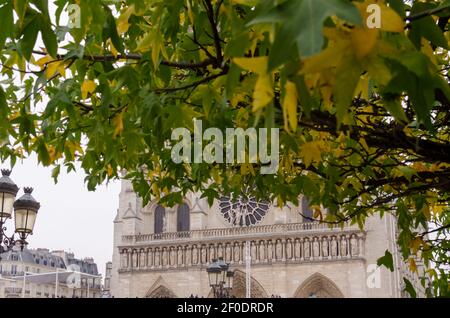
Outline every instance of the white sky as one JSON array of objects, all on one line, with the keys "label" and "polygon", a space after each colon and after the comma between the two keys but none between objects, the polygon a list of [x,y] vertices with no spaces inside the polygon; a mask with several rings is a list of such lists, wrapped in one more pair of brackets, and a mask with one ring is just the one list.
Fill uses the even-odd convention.
[{"label": "white sky", "polygon": [[[51,176],[51,167],[46,168],[37,164],[37,160],[34,156],[26,160],[17,163],[10,177],[21,189],[17,197],[23,195],[23,186],[30,186],[34,188],[33,195],[41,204],[33,234],[28,238],[29,248],[47,248],[51,250],[64,250],[74,252],[76,258],[93,257],[100,272],[104,275],[106,262],[111,260],[113,245],[113,222],[118,206],[118,197],[120,190],[120,182],[118,181],[100,187],[94,192],[88,191],[84,183],[85,173],[80,167],[76,172],[66,173],[63,167],[56,186]],[[14,222],[10,219],[6,225],[8,229],[6,234],[11,235],[14,230]],[[9,163],[0,163],[1,168],[10,168]]]}]

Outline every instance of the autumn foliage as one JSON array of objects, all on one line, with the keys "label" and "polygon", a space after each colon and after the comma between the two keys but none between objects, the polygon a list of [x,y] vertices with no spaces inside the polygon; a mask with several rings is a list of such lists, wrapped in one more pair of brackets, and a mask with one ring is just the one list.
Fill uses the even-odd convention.
[{"label": "autumn foliage", "polygon": [[[20,0],[10,1],[0,0],[0,49],[1,76],[0,97],[0,160],[14,163],[20,158],[35,152],[43,165],[54,166],[53,176],[56,180],[61,169],[74,170],[74,163],[79,162],[88,175],[86,181],[90,190],[126,170],[137,191],[146,201],[157,197],[163,204],[174,205],[188,191],[201,191],[210,202],[224,193],[239,193],[244,187],[252,189],[254,195],[282,203],[296,202],[300,194],[306,195],[314,206],[327,208],[326,214],[317,209],[314,217],[323,222],[336,223],[351,222],[363,225],[367,216],[391,213],[398,218],[398,243],[405,261],[416,275],[420,275],[428,296],[448,296],[450,292],[448,280],[449,250],[450,139],[449,34],[450,1],[431,1],[373,0],[361,1],[339,0],[129,0],[117,2],[82,0]],[[261,175],[257,164],[175,164],[170,157],[170,132],[179,126],[193,129],[192,118],[202,119],[205,128],[250,127],[280,128],[280,168],[275,175]],[[78,5],[80,16],[70,17],[79,21],[79,27],[70,27],[61,16],[69,4]],[[370,27],[371,11],[366,10],[371,3],[379,7],[381,23],[379,28]],[[379,262],[391,268],[392,259],[387,252]],[[426,273],[417,273],[417,259],[427,267]],[[406,283],[407,291],[414,295],[411,285]]]}]

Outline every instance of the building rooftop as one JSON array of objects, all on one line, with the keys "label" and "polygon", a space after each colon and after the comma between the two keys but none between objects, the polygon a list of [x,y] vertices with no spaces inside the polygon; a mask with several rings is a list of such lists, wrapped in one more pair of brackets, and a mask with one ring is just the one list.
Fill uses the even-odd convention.
[{"label": "building rooftop", "polygon": [[82,259],[84,260],[75,258],[73,253],[68,253],[58,250],[59,251],[50,252],[50,250],[45,248],[29,249],[25,247],[22,251],[20,248],[14,248],[1,254],[0,256],[3,261],[14,261],[51,267],[52,268],[59,268],[66,269],[70,267],[74,270],[93,275],[98,275],[98,270],[97,265],[91,257]]}]

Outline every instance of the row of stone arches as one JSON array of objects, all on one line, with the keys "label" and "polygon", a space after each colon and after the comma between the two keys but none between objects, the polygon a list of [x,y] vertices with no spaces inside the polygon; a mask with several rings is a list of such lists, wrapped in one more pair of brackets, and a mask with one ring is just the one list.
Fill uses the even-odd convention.
[{"label": "row of stone arches", "polygon": [[[344,298],[344,294],[340,290],[334,282],[325,276],[319,273],[315,273],[305,280],[297,289],[292,298]],[[167,286],[162,277],[159,277],[153,285],[148,291],[146,295],[147,298],[175,298],[179,297],[169,288]],[[245,298],[246,288],[245,273],[236,269],[235,274],[233,292],[232,296],[239,298]],[[251,287],[251,298],[268,298],[269,296],[265,290],[258,281],[252,278]],[[212,291],[209,292],[208,298],[212,298]],[[186,295],[180,295],[180,297],[186,297]]]}]

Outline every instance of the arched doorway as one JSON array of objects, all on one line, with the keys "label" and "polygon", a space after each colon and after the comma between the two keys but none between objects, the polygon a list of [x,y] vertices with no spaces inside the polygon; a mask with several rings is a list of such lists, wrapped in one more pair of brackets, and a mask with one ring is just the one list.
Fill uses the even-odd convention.
[{"label": "arched doorway", "polygon": [[[239,270],[235,270],[234,273],[233,288],[231,296],[235,298],[246,298],[246,274]],[[259,282],[251,276],[251,298],[268,298],[268,294]],[[211,289],[208,298],[213,298],[213,292]]]},{"label": "arched doorway", "polygon": [[145,298],[177,298],[176,294],[169,288],[168,288],[166,283],[162,276],[159,276],[153,284],[152,287],[150,287],[145,296]]},{"label": "arched doorway", "polygon": [[170,289],[166,287],[161,285],[148,294],[147,293],[146,298],[176,298],[176,296]]},{"label": "arched doorway", "polygon": [[343,294],[334,282],[320,273],[315,273],[305,280],[300,286],[294,294],[294,298],[344,298]]}]

